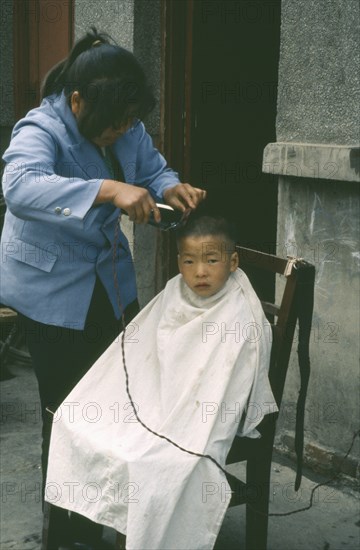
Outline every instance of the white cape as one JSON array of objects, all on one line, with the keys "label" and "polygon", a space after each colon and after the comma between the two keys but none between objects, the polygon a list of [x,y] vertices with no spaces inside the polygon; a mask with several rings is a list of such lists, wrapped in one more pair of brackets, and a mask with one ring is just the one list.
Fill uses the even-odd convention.
[{"label": "white cape", "polygon": [[[213,547],[231,497],[230,488],[222,471],[209,459],[188,454],[146,430],[136,419],[127,392],[119,337],[110,346],[68,396],[54,416],[45,499],[56,505],[78,513],[127,535],[127,548],[136,550],[209,549]],[[234,436],[239,429],[242,436],[259,437],[255,427],[267,413],[278,410],[267,377],[271,343],[270,328],[258,299],[245,274],[239,269],[231,274],[224,288],[209,298],[200,297],[187,288],[180,274],[169,281],[165,289],[146,306],[127,328],[125,338],[125,355],[129,378],[129,389],[141,420],[153,430],[170,438],[182,447],[198,453],[209,454],[223,466]]]}]

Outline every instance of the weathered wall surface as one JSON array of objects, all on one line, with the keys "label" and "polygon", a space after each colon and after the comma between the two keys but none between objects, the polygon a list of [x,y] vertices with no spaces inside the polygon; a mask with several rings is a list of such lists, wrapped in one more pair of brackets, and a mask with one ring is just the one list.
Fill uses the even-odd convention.
[{"label": "weathered wall surface", "polygon": [[282,11],[281,42],[279,74],[277,134],[277,141],[296,141],[312,143],[324,143],[351,144],[359,142],[360,67],[359,34],[359,4],[357,0],[282,0]]},{"label": "weathered wall surface", "polygon": [[[312,371],[306,410],[306,458],[330,469],[339,467],[339,459],[348,449],[354,433],[359,427],[359,269],[360,265],[359,220],[359,180],[360,60],[359,3],[355,0],[320,0],[314,3],[307,0],[283,0],[277,124],[277,154],[267,148],[264,158],[264,170],[280,175],[279,180],[277,249],[279,254],[287,253],[301,256],[316,265],[315,304],[311,345]],[[278,444],[292,448],[295,412],[299,381],[296,353],[294,348],[278,430]],[[351,475],[356,475],[357,451],[355,444],[350,459],[340,467]],[[314,144],[310,149],[306,144]]]},{"label": "weathered wall surface", "polygon": [[[310,348],[312,370],[306,408],[305,435],[308,445],[307,452],[309,457],[325,465],[332,463],[331,453],[335,452],[336,458],[346,452],[351,442],[352,434],[358,429],[360,404],[359,399],[359,302],[359,269],[360,263],[359,240],[359,201],[358,184],[304,179],[299,182],[296,178],[281,178],[279,182],[279,201],[278,248],[281,255],[285,252],[303,257],[315,265],[316,271],[315,302]],[[292,446],[292,434],[295,423],[296,401],[300,385],[295,344],[290,366],[279,430],[279,440],[286,445]],[[356,462],[346,466],[348,473],[355,474]],[[316,447],[323,449],[323,453],[317,451]]]},{"label": "weathered wall surface", "polygon": [[13,4],[12,0],[5,0],[1,3],[0,20],[0,26],[1,30],[0,35],[0,53],[1,75],[1,90],[0,113],[0,122],[1,126],[11,126],[14,121],[13,88],[13,38],[12,34],[13,18]]},{"label": "weathered wall surface", "polygon": [[13,23],[13,4],[12,0],[2,0],[0,10],[0,64],[1,68],[0,103],[0,115],[1,143],[0,147],[1,151],[1,155],[7,146],[10,138],[11,129],[14,123],[14,115],[13,88],[14,84],[13,79],[13,35],[12,31]]},{"label": "weathered wall surface", "polygon": [[134,0],[103,0],[99,2],[96,0],[75,0],[75,40],[79,39],[91,26],[95,26],[99,32],[107,32],[119,45],[133,51],[134,10]]}]

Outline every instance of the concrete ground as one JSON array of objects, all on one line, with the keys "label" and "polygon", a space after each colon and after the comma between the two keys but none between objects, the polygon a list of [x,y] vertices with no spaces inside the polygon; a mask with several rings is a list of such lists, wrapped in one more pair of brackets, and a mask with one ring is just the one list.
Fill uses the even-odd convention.
[{"label": "concrete ground", "polygon": [[[40,436],[41,428],[40,409],[35,378],[31,367],[18,365],[9,365],[14,378],[0,382],[1,396],[1,533],[0,550],[39,550],[41,543],[42,515],[41,510]],[[318,488],[314,494],[314,504],[310,510],[285,517],[270,517],[269,523],[268,550],[351,550],[360,548],[359,526],[359,496],[351,485],[343,480]],[[270,513],[279,513],[308,506],[311,489],[325,478],[306,470],[299,494],[294,493],[293,488],[295,477],[293,463],[276,455],[272,468],[272,483]],[[227,514],[216,545],[216,550],[240,550],[244,548],[245,518],[245,507],[241,506],[229,510]],[[113,540],[115,534],[110,530],[106,530],[107,541]],[[240,474],[244,473],[243,465],[235,465],[235,471]]]}]

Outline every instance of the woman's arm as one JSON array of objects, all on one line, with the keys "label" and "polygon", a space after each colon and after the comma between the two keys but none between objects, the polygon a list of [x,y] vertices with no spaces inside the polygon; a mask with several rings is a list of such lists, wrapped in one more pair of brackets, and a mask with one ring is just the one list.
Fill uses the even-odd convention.
[{"label": "woman's arm", "polygon": [[147,223],[151,212],[154,211],[154,218],[156,222],[160,222],[160,212],[156,205],[155,201],[147,190],[133,185],[118,181],[104,179],[98,194],[95,200],[95,204],[110,202],[127,213],[131,221],[138,223]]},{"label": "woman's arm", "polygon": [[79,176],[80,169],[75,163],[71,156],[62,158],[59,163],[57,145],[51,135],[42,128],[34,124],[26,124],[16,133],[3,157],[6,164],[3,177],[3,190],[6,203],[10,211],[19,218],[39,221],[43,220],[57,222],[75,218],[82,220],[93,204],[99,192],[104,178],[85,179]]}]

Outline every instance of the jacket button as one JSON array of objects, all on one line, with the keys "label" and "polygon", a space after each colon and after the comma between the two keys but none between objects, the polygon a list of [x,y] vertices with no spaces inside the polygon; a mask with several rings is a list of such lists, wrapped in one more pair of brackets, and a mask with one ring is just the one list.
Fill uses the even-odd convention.
[{"label": "jacket button", "polygon": [[60,208],[62,207],[56,207],[54,210],[54,211],[57,215],[61,214],[62,209]]},{"label": "jacket button", "polygon": [[64,216],[68,216],[72,213],[71,212],[70,208],[64,208],[63,211],[62,210]]}]

